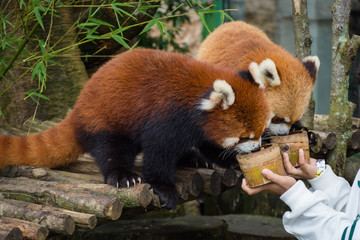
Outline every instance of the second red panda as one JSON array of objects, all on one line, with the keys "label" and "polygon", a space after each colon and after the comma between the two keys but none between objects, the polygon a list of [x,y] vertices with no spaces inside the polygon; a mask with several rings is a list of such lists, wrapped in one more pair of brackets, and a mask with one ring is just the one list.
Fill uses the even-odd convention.
[{"label": "second red panda", "polygon": [[197,59],[222,66],[237,69],[245,69],[251,64],[259,64],[259,67],[264,69],[261,79],[263,86],[265,87],[271,110],[271,121],[268,127],[272,133],[282,135],[288,133],[291,125],[300,119],[308,106],[310,97],[314,87],[320,62],[317,56],[309,56],[300,61],[293,57],[291,54],[274,43],[261,30],[242,21],[227,22],[216,29],[204,40],[199,49]]}]

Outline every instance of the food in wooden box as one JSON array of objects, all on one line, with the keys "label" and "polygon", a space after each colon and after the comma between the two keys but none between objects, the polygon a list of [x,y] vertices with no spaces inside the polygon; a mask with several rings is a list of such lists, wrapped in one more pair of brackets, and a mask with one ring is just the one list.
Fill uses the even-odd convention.
[{"label": "food in wooden box", "polygon": [[237,159],[239,163],[242,172],[248,183],[249,187],[255,187],[260,186],[271,182],[260,172],[264,169],[268,169],[280,175],[287,175],[284,169],[283,162],[280,152],[279,146],[276,144],[269,144],[262,147],[260,151],[254,153],[243,155],[237,155]]},{"label": "food in wooden box", "polygon": [[298,164],[298,155],[299,149],[303,149],[304,153],[305,160],[308,164],[310,161],[309,143],[307,133],[306,131],[294,131],[289,133],[289,135],[281,136],[275,136],[271,137],[270,142],[279,145],[281,151],[281,155],[286,152],[289,156],[289,160],[294,167],[300,166]]}]

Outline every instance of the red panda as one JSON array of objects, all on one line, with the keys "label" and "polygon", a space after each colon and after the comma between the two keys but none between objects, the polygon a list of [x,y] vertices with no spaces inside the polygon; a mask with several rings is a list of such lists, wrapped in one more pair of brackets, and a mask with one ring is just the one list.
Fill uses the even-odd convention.
[{"label": "red panda", "polygon": [[[83,88],[71,113],[58,125],[39,134],[21,137],[17,136],[0,136],[0,167],[11,165],[33,165],[53,168],[67,164],[76,160],[79,154],[87,152],[93,156],[103,175],[106,183],[122,187],[135,184],[139,181],[138,177],[132,170],[134,159],[139,152],[143,152],[143,175],[168,209],[175,208],[178,196],[173,181],[175,168],[178,160],[195,146],[199,148],[207,144],[246,153],[259,148],[259,140],[270,118],[270,111],[264,90],[258,85],[259,79],[247,69],[241,72],[198,61],[182,55],[147,49],[136,49],[119,55],[102,66],[90,79]],[[259,73],[259,69],[253,65],[252,72]]]},{"label": "red panda", "polygon": [[[262,30],[241,21],[235,21],[226,23],[220,26],[211,33],[207,37],[202,43],[198,52],[197,59],[222,66],[229,67],[236,69],[245,69],[251,64],[260,64],[267,70],[263,72],[262,81],[266,91],[272,114],[268,128],[274,134],[282,135],[287,134],[292,124],[299,120],[307,108],[311,94],[313,90],[320,62],[317,56],[310,56],[303,59],[302,62],[298,60],[285,50],[271,41]],[[267,62],[266,59],[273,60]]]}]

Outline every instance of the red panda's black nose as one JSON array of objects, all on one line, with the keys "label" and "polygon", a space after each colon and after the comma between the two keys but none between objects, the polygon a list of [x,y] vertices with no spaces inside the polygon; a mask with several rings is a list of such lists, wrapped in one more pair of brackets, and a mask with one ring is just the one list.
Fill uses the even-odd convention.
[{"label": "red panda's black nose", "polygon": [[261,147],[260,146],[256,148],[251,151],[252,152],[257,152],[261,150]]}]

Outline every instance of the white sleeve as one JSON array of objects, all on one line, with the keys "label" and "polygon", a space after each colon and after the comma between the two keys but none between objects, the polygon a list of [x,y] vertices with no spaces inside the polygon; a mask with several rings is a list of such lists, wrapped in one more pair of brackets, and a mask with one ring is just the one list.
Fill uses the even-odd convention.
[{"label": "white sleeve", "polygon": [[360,240],[360,223],[356,226],[358,219],[351,219],[342,212],[336,211],[327,205],[327,196],[320,191],[310,192],[302,181],[299,181],[279,198],[283,201],[290,207],[291,211],[286,212],[283,217],[283,222],[285,230],[299,239],[317,240],[330,239],[328,240],[335,239],[340,240],[345,239]]},{"label": "white sleeve", "polygon": [[311,184],[313,190],[319,190],[325,193],[328,197],[328,206],[338,211],[343,211],[348,201],[349,196],[351,187],[349,183],[345,179],[334,174],[334,173],[329,165],[326,165],[326,170],[318,177],[307,181]]}]

